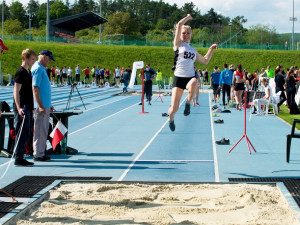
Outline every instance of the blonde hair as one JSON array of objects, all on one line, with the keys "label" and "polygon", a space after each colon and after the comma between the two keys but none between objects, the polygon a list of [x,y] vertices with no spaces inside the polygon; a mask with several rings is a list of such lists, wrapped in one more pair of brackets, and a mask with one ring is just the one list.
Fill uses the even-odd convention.
[{"label": "blonde hair", "polygon": [[192,30],[190,26],[188,25],[184,25],[183,24],[182,29],[189,29],[191,33]]},{"label": "blonde hair", "polygon": [[26,49],[22,51],[22,55],[20,56],[22,56],[22,60],[29,59],[32,55],[36,57],[37,55],[35,51],[31,49]]},{"label": "blonde hair", "polygon": [[266,78],[262,78],[261,82],[267,82],[267,79]]}]

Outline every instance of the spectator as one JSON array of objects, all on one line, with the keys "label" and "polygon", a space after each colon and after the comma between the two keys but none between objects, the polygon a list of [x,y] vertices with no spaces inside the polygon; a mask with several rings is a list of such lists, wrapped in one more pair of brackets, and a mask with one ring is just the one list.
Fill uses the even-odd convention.
[{"label": "spectator", "polygon": [[79,82],[80,80],[80,76],[81,70],[79,66],[79,63],[75,69],[75,76],[76,82]]},{"label": "spectator", "polygon": [[105,72],[105,68],[102,68],[100,71],[100,83],[102,86],[102,88],[104,84]]},{"label": "spectator", "polygon": [[62,80],[61,75],[61,71],[57,65],[56,70],[57,79],[57,83],[58,85],[60,80],[60,84]]},{"label": "spectator", "polygon": [[96,82],[96,70],[94,65],[91,71],[92,75],[92,82]]},{"label": "spectator", "polygon": [[156,81],[159,88],[160,90],[162,87],[162,73],[159,68],[158,70],[157,68],[157,72]]},{"label": "spectator", "polygon": [[254,75],[250,73],[247,73],[246,80],[246,84],[247,90],[252,90],[253,81],[254,79]]},{"label": "spectator", "polygon": [[51,71],[52,76],[51,77],[51,82],[55,82],[55,66],[52,66]]},{"label": "spectator", "polygon": [[275,74],[273,70],[269,68],[271,67],[268,65],[267,68],[266,73],[267,71],[267,77],[270,78],[275,78]]},{"label": "spectator", "polygon": [[224,110],[226,105],[225,102],[225,92],[227,96],[227,107],[229,108],[230,99],[231,99],[230,95],[232,82],[233,80],[233,76],[232,71],[228,69],[228,64],[226,63],[224,63],[223,68],[224,66],[224,70],[221,73],[219,83],[219,88],[223,87],[222,88],[222,98]]},{"label": "spectator", "polygon": [[280,90],[281,92],[280,97],[280,101],[277,106],[278,106],[278,113],[280,110],[280,106],[286,101],[285,90],[284,86],[285,84],[285,80],[280,67],[278,67],[275,71],[275,78],[276,88],[276,92],[277,94]]},{"label": "spectator", "polygon": [[197,86],[196,93],[193,99],[193,104],[194,108],[196,105],[199,106],[201,105],[198,103],[199,95],[199,83],[201,83],[201,82],[198,71],[197,72],[197,68],[198,67],[194,66],[195,72],[195,77],[197,81]]},{"label": "spectator", "polygon": [[237,102],[236,109],[240,111],[241,111],[242,105],[242,96],[244,89],[244,72],[243,72],[241,64],[238,64],[237,66],[237,70],[235,71],[233,75],[233,79],[232,83],[234,84],[235,95],[236,99],[236,104]]},{"label": "spectator", "polygon": [[287,95],[287,100],[288,106],[290,110],[290,114],[300,114],[298,107],[295,101],[296,88],[296,84],[294,76],[295,67],[291,67],[287,75],[287,81],[286,79],[287,87],[286,91]]},{"label": "spectator", "polygon": [[200,68],[198,71],[198,73],[200,77],[200,89],[203,89],[203,85],[204,79],[203,74]]},{"label": "spectator", "polygon": [[46,69],[49,81],[50,80],[51,80],[50,76],[51,74],[51,70],[52,72],[51,68],[49,68],[47,67]]},{"label": "spectator", "polygon": [[37,108],[34,113],[34,132],[33,141],[34,161],[40,161],[42,162],[51,160],[51,158],[45,155],[47,136],[48,136],[49,124],[50,110],[54,110],[51,104],[51,88],[49,80],[45,78],[47,77],[45,66],[46,68],[54,59],[51,51],[47,50],[42,50],[38,57],[38,61],[33,64],[32,71],[32,79],[33,93],[35,101],[37,105]]},{"label": "spectator", "polygon": [[73,83],[73,80],[72,75],[73,71],[70,66],[68,69],[68,82],[69,84]]},{"label": "spectator", "polygon": [[[33,119],[32,112],[34,107],[32,87],[32,81],[31,72],[29,69],[35,62],[37,55],[33,50],[29,49],[25,49],[22,53],[22,64],[17,70],[15,75],[14,96],[14,115],[16,132],[19,140],[16,144],[15,149],[15,166],[32,166],[35,164],[27,161],[24,157],[24,152],[26,144],[31,136],[32,130],[32,125]],[[49,80],[47,76],[48,82]]]},{"label": "spectator", "polygon": [[87,87],[87,85],[88,85],[90,81],[89,80],[89,76],[90,70],[89,72],[89,67],[86,67],[83,71],[85,75],[84,81],[85,83],[85,87]]},{"label": "spectator", "polygon": [[96,84],[99,85],[100,88],[100,66],[97,66],[95,73],[96,75]]},{"label": "spectator", "polygon": [[210,86],[213,90],[213,95],[214,99],[213,99],[215,103],[218,102],[219,102],[220,95],[220,91],[221,91],[219,87],[220,75],[219,70],[218,72],[218,67],[216,66],[215,65],[214,72],[211,73],[210,78],[211,76],[210,81]]},{"label": "spectator", "polygon": [[62,76],[63,82],[61,83],[65,84],[66,81],[67,83],[67,67],[65,66],[63,67],[62,68]]},{"label": "spectator", "polygon": [[[151,68],[150,69],[150,64],[147,64],[146,66],[146,70],[144,72],[144,76],[143,78],[141,74],[139,74],[139,78],[142,79],[144,79],[144,92],[146,95],[147,100],[149,105],[151,105],[152,87],[152,79],[153,81],[156,77],[156,71]],[[142,98],[140,105],[142,105]]]},{"label": "spectator", "polygon": [[257,69],[253,76],[254,76],[254,78],[252,84],[252,88],[250,88],[254,91],[257,91],[258,90],[259,76],[259,69]]},{"label": "spectator", "polygon": [[121,75],[121,72],[118,65],[115,69],[114,73],[115,87],[116,88],[120,87],[118,86],[119,84],[120,79]]},{"label": "spectator", "polygon": [[264,97],[260,99],[256,99],[254,100],[254,104],[256,108],[258,111],[257,116],[259,116],[263,115],[263,110],[262,112],[261,105],[263,104],[267,104],[269,102],[270,98],[274,96],[272,89],[268,84],[268,82],[266,78],[263,78],[261,82],[264,87],[265,92],[265,96]]},{"label": "spectator", "polygon": [[106,83],[107,81],[110,85],[110,71],[108,67],[105,71],[105,77]]},{"label": "spectator", "polygon": [[128,92],[127,88],[129,83],[130,77],[128,70],[127,68],[123,73],[122,77],[123,75],[124,84],[123,93],[126,92]]},{"label": "spectator", "polygon": [[207,67],[204,71],[204,82],[208,83],[209,80],[208,79],[209,75]]}]

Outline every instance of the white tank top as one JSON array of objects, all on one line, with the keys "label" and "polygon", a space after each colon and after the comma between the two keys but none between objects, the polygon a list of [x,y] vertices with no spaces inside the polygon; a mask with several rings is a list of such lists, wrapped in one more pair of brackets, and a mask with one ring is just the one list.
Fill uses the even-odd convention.
[{"label": "white tank top", "polygon": [[174,60],[175,66],[175,76],[180,77],[194,77],[195,75],[194,65],[196,58],[197,51],[187,43],[183,42],[182,42],[178,50],[176,51],[175,52],[175,62]]}]

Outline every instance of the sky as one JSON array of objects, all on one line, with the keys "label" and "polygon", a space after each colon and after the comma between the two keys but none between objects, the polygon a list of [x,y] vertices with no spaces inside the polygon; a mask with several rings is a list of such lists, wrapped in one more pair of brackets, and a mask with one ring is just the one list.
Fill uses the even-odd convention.
[{"label": "sky", "polygon": [[[293,0],[200,0],[196,1],[188,0],[164,0],[171,5],[176,4],[180,7],[187,3],[193,2],[196,7],[201,11],[201,14],[205,14],[209,10],[212,8],[217,12],[221,14],[226,17],[234,18],[237,16],[243,15],[248,21],[244,26],[248,29],[251,26],[259,24],[268,25],[275,28],[278,33],[292,33],[292,23],[290,19],[293,15]],[[295,17],[299,16],[297,17],[298,21],[295,22],[295,33],[300,33],[300,0],[294,0],[295,8]],[[29,0],[19,0],[20,3],[26,4]],[[5,0],[8,5],[15,0]],[[39,0],[39,3],[43,3],[47,0]],[[74,3],[74,0],[69,0],[70,4]]]}]

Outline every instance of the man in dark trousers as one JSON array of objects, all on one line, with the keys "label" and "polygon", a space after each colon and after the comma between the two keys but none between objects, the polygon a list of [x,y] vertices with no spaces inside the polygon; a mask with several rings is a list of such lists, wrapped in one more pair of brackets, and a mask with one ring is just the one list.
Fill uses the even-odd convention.
[{"label": "man in dark trousers", "polygon": [[[142,74],[139,74],[139,78],[141,79],[144,79],[144,92],[146,95],[147,100],[149,105],[151,105],[152,87],[152,80],[154,80],[155,79],[157,74],[154,69],[150,68],[150,64],[148,64],[147,63],[146,68],[144,71],[144,77],[142,78]],[[141,106],[142,104],[142,100],[140,104]]]},{"label": "man in dark trousers", "polygon": [[31,72],[29,69],[35,62],[37,55],[33,50],[29,49],[25,49],[22,53],[22,64],[17,70],[15,75],[14,96],[14,112],[15,124],[17,136],[15,143],[15,152],[16,156],[15,161],[15,166],[33,166],[34,163],[27,161],[24,157],[24,152],[26,144],[29,140],[32,129],[33,121],[33,113],[34,105],[32,87],[32,79]]}]

